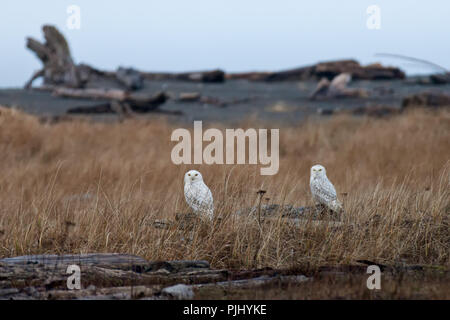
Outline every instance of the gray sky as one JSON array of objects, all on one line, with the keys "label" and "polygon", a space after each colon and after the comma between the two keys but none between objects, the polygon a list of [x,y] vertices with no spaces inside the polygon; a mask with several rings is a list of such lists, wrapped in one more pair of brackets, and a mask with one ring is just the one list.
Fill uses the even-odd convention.
[{"label": "gray sky", "polygon": [[[316,63],[320,61],[345,58],[354,58],[365,64],[379,61],[385,64],[397,65],[403,68],[410,74],[430,72],[428,68],[414,66],[406,61],[375,57],[375,53],[384,52],[408,55],[432,61],[450,69],[450,23],[450,0],[385,0],[381,1],[351,0],[337,1],[333,0],[313,1],[289,0],[194,0],[186,1],[163,0],[155,1],[57,0],[14,0],[1,3],[0,24],[2,47],[0,63],[0,87],[22,86],[33,72],[40,68],[40,64],[31,52],[25,49],[25,36],[31,36],[42,40],[40,26],[45,23],[55,24],[69,40],[75,62],[85,62],[102,69],[116,69],[119,65],[131,66],[148,71],[182,71],[220,68],[230,71],[275,70]],[[81,10],[81,30],[69,30],[65,24],[68,17],[67,6],[77,4]],[[367,6],[377,4],[381,10],[381,30],[371,30],[367,28]]]}]

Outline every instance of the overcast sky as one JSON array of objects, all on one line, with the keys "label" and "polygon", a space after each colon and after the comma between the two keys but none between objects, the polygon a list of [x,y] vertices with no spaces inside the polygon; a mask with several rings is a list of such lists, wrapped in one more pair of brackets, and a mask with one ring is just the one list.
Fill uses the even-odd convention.
[{"label": "overcast sky", "polygon": [[[379,61],[400,66],[411,74],[433,71],[426,68],[414,66],[405,61],[376,57],[375,53],[384,52],[407,55],[429,60],[450,69],[450,0],[385,0],[381,1],[349,0],[337,1],[267,0],[166,0],[129,1],[98,0],[92,1],[39,0],[2,1],[0,8],[1,57],[0,62],[0,87],[22,86],[33,72],[41,65],[31,52],[25,49],[25,36],[31,36],[42,40],[41,25],[47,23],[56,25],[68,39],[75,62],[85,62],[102,69],[116,69],[119,65],[131,66],[148,71],[181,71],[220,68],[229,71],[276,70],[316,63],[320,61],[347,58],[354,58],[365,64]],[[381,12],[381,30],[369,30],[366,23],[369,16],[366,12],[369,5],[379,5]],[[81,8],[81,30],[70,30],[66,24],[68,16],[67,7],[74,4]]]}]

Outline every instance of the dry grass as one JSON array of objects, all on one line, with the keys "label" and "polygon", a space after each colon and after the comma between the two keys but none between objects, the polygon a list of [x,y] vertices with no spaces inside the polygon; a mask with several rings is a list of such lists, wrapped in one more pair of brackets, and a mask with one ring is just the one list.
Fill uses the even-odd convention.
[{"label": "dry grass", "polygon": [[[171,148],[170,135],[175,127],[160,120],[128,120],[122,123],[93,123],[78,121],[46,125],[34,118],[20,113],[0,110],[0,257],[42,253],[126,252],[143,256],[149,259],[207,259],[215,268],[292,267],[347,263],[359,258],[387,262],[403,260],[410,263],[449,265],[450,111],[435,113],[416,111],[386,119],[353,118],[349,116],[339,116],[326,120],[311,119],[293,128],[280,128],[280,170],[276,176],[260,176],[258,166],[231,165],[175,166],[170,159]],[[337,228],[308,225],[296,227],[280,219],[265,223],[260,229],[254,218],[235,217],[233,211],[257,204],[257,189],[266,189],[269,202],[302,205],[312,205],[309,190],[309,167],[317,163],[323,164],[336,187],[345,206],[344,226]],[[182,191],[183,175],[188,168],[199,169],[214,195],[217,215],[224,217],[210,226],[197,225],[189,232],[179,229],[176,225],[166,230],[154,229],[153,220],[162,218],[173,220],[176,212],[188,212]]]}]

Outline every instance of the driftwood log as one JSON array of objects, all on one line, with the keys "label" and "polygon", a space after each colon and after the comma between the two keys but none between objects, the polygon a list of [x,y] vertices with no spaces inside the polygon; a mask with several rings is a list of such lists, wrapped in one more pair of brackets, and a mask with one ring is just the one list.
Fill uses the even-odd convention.
[{"label": "driftwood log", "polygon": [[443,73],[430,75],[430,82],[433,84],[446,84],[450,83],[450,72],[445,72],[447,73]]},{"label": "driftwood log", "polygon": [[181,73],[158,73],[142,72],[141,74],[145,79],[150,80],[175,80],[186,81],[199,82],[216,83],[220,83],[225,81],[225,71],[219,70],[206,71],[202,71]]},{"label": "driftwood log", "polygon": [[54,90],[53,94],[57,96],[76,98],[100,100],[109,100],[111,101],[101,102],[92,106],[84,106],[72,108],[67,111],[67,113],[83,113],[87,114],[100,113],[116,113],[121,114],[144,113],[155,111],[161,105],[167,101],[168,97],[165,93],[159,92],[153,95],[142,93],[131,93],[126,91],[114,89],[81,89],[59,88]]},{"label": "driftwood log", "polygon": [[207,96],[203,96],[198,92],[185,92],[179,94],[179,97],[175,99],[175,101],[185,103],[200,103],[206,105],[211,105],[219,107],[226,107],[230,105],[243,104],[251,102],[254,97],[245,98],[239,99],[223,100],[219,98],[215,97]]},{"label": "driftwood log", "polygon": [[64,265],[76,264],[83,265],[105,265],[116,266],[134,264],[142,264],[148,262],[144,259],[137,256],[125,254],[111,253],[97,253],[93,254],[83,254],[75,255],[77,254],[55,255],[33,255],[13,257],[11,258],[0,259],[1,263],[16,265],[35,265],[39,264],[48,265],[55,265],[59,264]]},{"label": "driftwood log", "polygon": [[385,67],[379,64],[373,64],[366,66],[361,66],[356,60],[338,60],[340,61],[323,62],[315,65],[297,68],[276,72],[254,72],[227,74],[227,79],[244,79],[252,81],[264,81],[268,82],[275,81],[292,81],[319,80],[323,78],[330,80],[342,73],[347,73],[351,75],[353,79],[358,80],[363,79],[367,80],[398,79],[405,79],[405,73],[398,68],[390,67]]}]

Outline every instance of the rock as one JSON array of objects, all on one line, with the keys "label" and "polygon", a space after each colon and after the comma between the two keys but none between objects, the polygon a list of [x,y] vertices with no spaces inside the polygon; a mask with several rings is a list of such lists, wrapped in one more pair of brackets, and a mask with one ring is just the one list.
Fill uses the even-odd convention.
[{"label": "rock", "polygon": [[178,284],[173,286],[165,288],[161,291],[161,295],[165,296],[172,299],[181,300],[190,300],[194,298],[194,293],[191,287],[184,284]]},{"label": "rock", "polygon": [[407,97],[403,99],[402,106],[402,110],[412,107],[426,107],[433,108],[446,107],[450,106],[450,95],[444,93],[426,92],[421,93],[413,95]]}]

